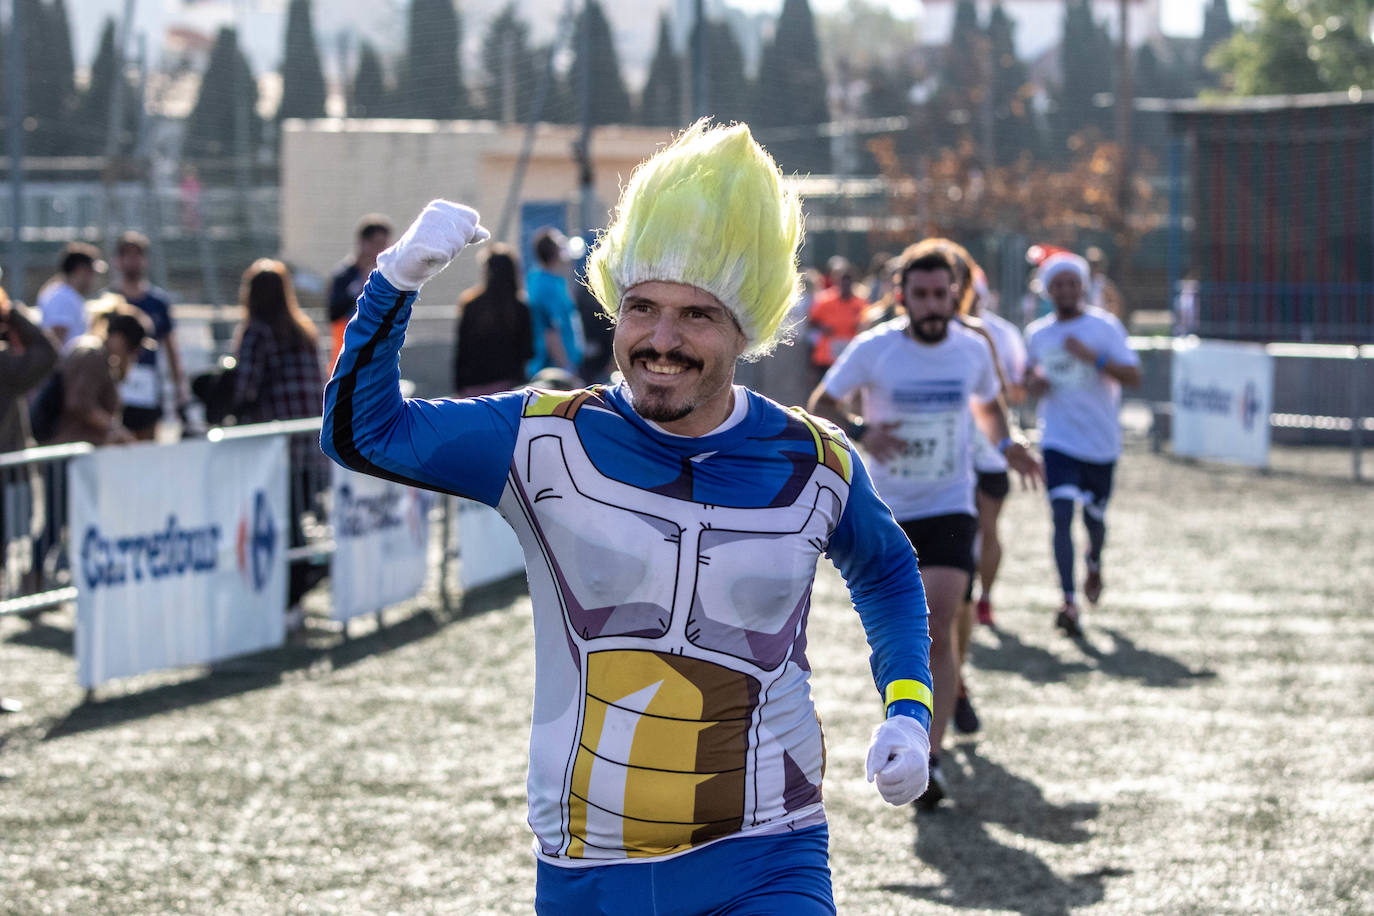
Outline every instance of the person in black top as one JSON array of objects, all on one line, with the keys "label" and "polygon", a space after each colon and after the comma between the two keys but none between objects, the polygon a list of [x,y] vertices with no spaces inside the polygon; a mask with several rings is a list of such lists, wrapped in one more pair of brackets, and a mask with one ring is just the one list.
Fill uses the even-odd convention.
[{"label": "person in black top", "polygon": [[328,302],[328,316],[331,327],[331,343],[330,366],[336,360],[342,345],[343,331],[356,309],[356,302],[368,277],[375,266],[377,255],[390,245],[394,224],[383,214],[371,213],[361,218],[357,224],[354,253],[339,264],[331,279]]},{"label": "person in black top", "polygon": [[464,292],[459,303],[459,319],[453,371],[453,386],[458,397],[472,397],[516,388],[526,380],[525,367],[533,355],[533,336],[530,311],[519,285],[520,269],[511,247],[494,243],[484,252],[483,283]]}]

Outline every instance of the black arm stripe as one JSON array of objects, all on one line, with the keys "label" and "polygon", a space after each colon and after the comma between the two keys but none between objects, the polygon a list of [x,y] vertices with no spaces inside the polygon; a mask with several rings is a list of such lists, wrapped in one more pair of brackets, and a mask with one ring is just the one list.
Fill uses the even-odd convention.
[{"label": "black arm stripe", "polygon": [[343,464],[355,471],[402,484],[452,495],[460,495],[454,491],[400,475],[380,467],[362,455],[356,444],[354,434],[354,411],[353,404],[360,370],[374,360],[377,347],[390,333],[400,310],[405,304],[405,293],[399,293],[392,308],[387,312],[375,334],[360,348],[352,369],[340,377],[334,413],[333,445]]}]

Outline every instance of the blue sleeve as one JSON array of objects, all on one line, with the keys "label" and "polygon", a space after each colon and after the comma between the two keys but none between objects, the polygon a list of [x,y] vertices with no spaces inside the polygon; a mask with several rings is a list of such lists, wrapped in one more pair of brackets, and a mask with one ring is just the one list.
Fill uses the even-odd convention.
[{"label": "blue sleeve", "polygon": [[352,470],[411,485],[471,498],[493,506],[499,502],[513,455],[525,393],[511,392],[484,398],[431,400],[401,398],[399,356],[416,293],[397,291],[375,270],[366,283],[355,318],[348,325],[333,377],[326,386],[321,448],[329,458]]},{"label": "blue sleeve", "polygon": [[[933,686],[929,664],[930,642],[925,594],[912,546],[876,492],[858,455],[850,448],[854,468],[847,505],[829,542],[827,556],[834,562],[847,583],[853,603],[861,619],[871,651],[870,665],[880,695],[893,680],[910,679],[929,687]],[[930,711],[922,704],[901,700],[893,711],[910,715],[930,728]]]},{"label": "blue sleeve", "polygon": [[568,292],[566,282],[560,282],[557,289],[560,336],[571,370],[576,372],[583,359],[582,334],[578,324],[582,320],[576,304]]}]

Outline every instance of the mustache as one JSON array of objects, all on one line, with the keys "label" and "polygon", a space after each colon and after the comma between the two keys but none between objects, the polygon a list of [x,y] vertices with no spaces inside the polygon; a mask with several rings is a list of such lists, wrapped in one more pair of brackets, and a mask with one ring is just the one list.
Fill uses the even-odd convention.
[{"label": "mustache", "polygon": [[941,324],[947,324],[953,319],[949,316],[929,313],[922,316],[912,316],[910,319],[913,324],[924,324],[928,322],[937,322]]},{"label": "mustache", "polygon": [[677,365],[687,369],[702,369],[704,365],[701,361],[690,357],[677,350],[661,353],[651,347],[642,347],[632,351],[629,358],[633,361],[643,360],[651,362],[667,363]]}]

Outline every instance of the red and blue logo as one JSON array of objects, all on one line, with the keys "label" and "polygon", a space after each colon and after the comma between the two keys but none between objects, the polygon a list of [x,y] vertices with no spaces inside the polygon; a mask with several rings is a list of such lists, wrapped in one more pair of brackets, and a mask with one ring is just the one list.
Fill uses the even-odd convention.
[{"label": "red and blue logo", "polygon": [[271,577],[273,561],[277,547],[278,534],[268,498],[264,491],[260,490],[255,493],[251,511],[241,514],[237,528],[236,549],[238,567],[245,580],[251,583],[254,591],[263,591]]}]

